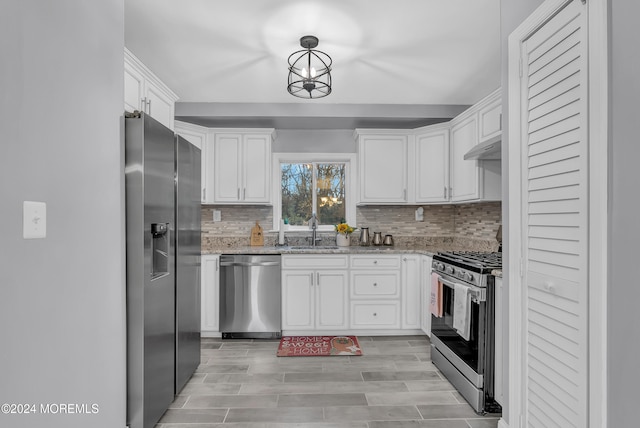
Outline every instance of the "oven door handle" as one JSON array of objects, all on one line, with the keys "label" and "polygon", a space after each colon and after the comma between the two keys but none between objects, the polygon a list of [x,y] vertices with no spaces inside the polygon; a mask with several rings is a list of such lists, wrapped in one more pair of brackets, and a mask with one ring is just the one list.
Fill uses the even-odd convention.
[{"label": "oven door handle", "polygon": [[455,282],[448,279],[444,276],[438,273],[439,279],[443,284],[455,291],[455,285],[458,284],[464,287],[468,288],[473,300],[477,302],[486,302],[486,289],[474,286],[460,282]]}]

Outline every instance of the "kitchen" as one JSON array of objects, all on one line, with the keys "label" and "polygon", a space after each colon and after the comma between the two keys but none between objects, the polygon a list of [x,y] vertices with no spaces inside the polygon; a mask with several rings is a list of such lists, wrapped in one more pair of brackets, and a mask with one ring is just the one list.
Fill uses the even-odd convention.
[{"label": "kitchen", "polygon": [[[3,157],[3,183],[16,183],[3,191],[2,217],[8,219],[6,242],[12,250],[3,252],[3,270],[8,286],[3,288],[3,324],[23,327],[3,330],[3,340],[13,351],[3,355],[2,367],[10,367],[2,393],[3,402],[43,400],[96,400],[101,403],[99,414],[87,419],[57,416],[66,426],[124,426],[123,274],[123,244],[121,213],[119,126],[116,118],[122,113],[121,66],[123,35],[122,3],[115,2],[98,6],[92,11],[63,6],[46,10],[46,20],[30,2],[16,2],[9,6],[11,13],[4,15],[3,40],[21,40],[8,47],[6,58],[16,58],[1,81],[10,102],[2,105],[3,129],[7,129],[7,156]],[[624,310],[607,311],[603,318],[608,346],[593,350],[603,367],[602,393],[619,399],[606,401],[606,411],[598,414],[606,422],[593,426],[633,426],[634,420],[625,399],[638,375],[622,353],[614,350],[636,346],[625,327],[632,319],[634,289],[624,284],[632,284],[629,255],[634,254],[632,246],[637,230],[630,216],[637,208],[633,199],[622,196],[611,200],[609,216],[602,233],[610,234],[608,249],[609,271],[604,282],[610,288],[602,304]],[[613,132],[608,153],[616,167],[610,172],[611,194],[632,194],[636,148],[632,144],[636,121],[626,117],[633,108],[634,81],[629,67],[622,67],[629,59],[632,19],[638,12],[636,4],[617,3],[611,10],[609,37],[613,37],[611,74],[603,88],[611,90],[610,108],[615,113],[608,122]],[[22,241],[20,209],[24,200],[49,200],[48,239],[38,241]],[[502,2],[503,39],[538,6]],[[13,426],[32,426],[47,420],[44,414],[12,419]],[[79,124],[73,111],[92,112],[85,124]],[[110,367],[116,376],[95,372],[95,366]],[[42,124],[31,127],[24,125],[29,117],[38,117]],[[89,347],[75,340],[79,337],[94,337]],[[108,225],[117,231],[111,235],[95,228]],[[91,379],[67,375],[79,372],[95,374]],[[30,392],[29,383],[39,385],[39,395]],[[93,176],[94,180],[77,180],[76,176]],[[599,2],[592,1],[590,7],[598,7]],[[72,34],[84,34],[84,41]],[[38,356],[47,354],[47,362]],[[40,80],[42,73],[50,78]],[[27,98],[39,101],[26,103]],[[97,53],[96,45],[104,47]]]}]

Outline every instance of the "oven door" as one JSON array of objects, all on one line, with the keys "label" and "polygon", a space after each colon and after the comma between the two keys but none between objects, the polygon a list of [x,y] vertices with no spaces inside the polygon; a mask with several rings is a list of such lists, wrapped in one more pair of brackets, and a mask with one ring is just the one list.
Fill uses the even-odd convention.
[{"label": "oven door", "polygon": [[[485,322],[486,300],[486,289],[467,284],[447,275],[437,272],[443,285],[443,317],[432,316],[431,325],[432,343],[446,356],[453,354],[458,358],[450,357],[450,360],[461,360],[477,375],[484,374]],[[468,288],[471,295],[470,320],[470,335],[468,341],[461,337],[453,326],[456,283]],[[466,372],[462,367],[458,367],[462,372]]]}]

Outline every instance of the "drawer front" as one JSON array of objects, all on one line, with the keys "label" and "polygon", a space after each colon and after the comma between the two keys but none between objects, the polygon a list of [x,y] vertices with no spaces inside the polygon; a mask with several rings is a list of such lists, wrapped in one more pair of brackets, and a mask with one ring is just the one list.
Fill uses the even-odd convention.
[{"label": "drawer front", "polygon": [[361,301],[357,302],[351,302],[351,329],[363,329],[400,328],[400,307],[399,302],[372,302]]},{"label": "drawer front", "polygon": [[351,268],[361,268],[374,269],[379,268],[383,269],[400,268],[400,255],[351,255]]},{"label": "drawer front", "polygon": [[281,260],[283,268],[294,269],[322,269],[326,268],[337,269],[348,269],[348,255],[327,255],[315,254],[313,255],[283,255]]},{"label": "drawer front", "polygon": [[396,271],[384,271],[380,272],[372,273],[351,272],[351,298],[379,298],[383,297],[392,298],[399,298],[400,292],[400,274]]}]

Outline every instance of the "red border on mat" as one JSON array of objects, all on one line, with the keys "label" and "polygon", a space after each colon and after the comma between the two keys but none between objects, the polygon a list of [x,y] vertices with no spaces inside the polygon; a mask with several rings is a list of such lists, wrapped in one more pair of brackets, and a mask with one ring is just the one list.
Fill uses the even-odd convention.
[{"label": "red border on mat", "polygon": [[358,356],[363,354],[356,336],[285,336],[281,338],[277,353],[277,356],[337,356],[341,355],[352,356]]}]

